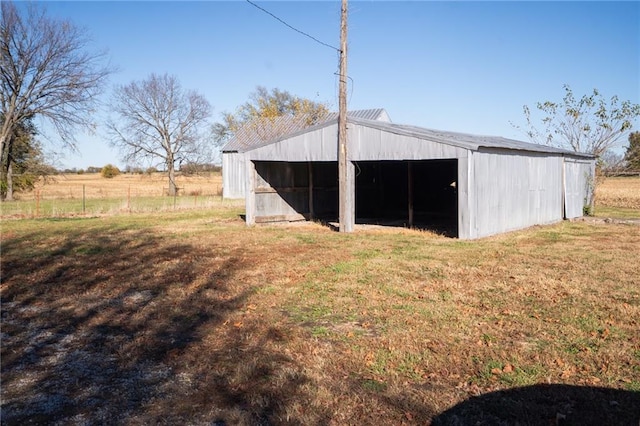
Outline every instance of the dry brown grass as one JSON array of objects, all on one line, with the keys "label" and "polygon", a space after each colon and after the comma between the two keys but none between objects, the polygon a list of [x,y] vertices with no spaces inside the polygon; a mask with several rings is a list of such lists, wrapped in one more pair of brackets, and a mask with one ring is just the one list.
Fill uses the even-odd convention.
[{"label": "dry brown grass", "polygon": [[597,206],[627,208],[640,210],[640,177],[609,177],[599,184],[596,191]]},{"label": "dry brown grass", "polygon": [[189,424],[517,424],[637,424],[640,417],[640,266],[640,226],[609,224],[561,223],[472,242],[457,241],[420,231],[364,228],[349,236],[336,233],[320,225],[245,227],[240,219],[211,211],[67,220],[12,221],[2,226],[2,424],[48,423]]},{"label": "dry brown grass", "polygon": [[[44,182],[40,182],[34,191],[18,195],[20,200],[32,200],[38,195],[43,199],[81,199],[83,195],[83,185],[86,198],[114,198],[163,196],[166,192],[168,187],[168,181],[166,175],[160,173],[146,174],[121,174],[113,178],[108,179],[103,177],[98,173],[87,173],[83,174],[67,174],[55,176]],[[183,195],[196,195],[201,196],[220,195],[222,188],[222,178],[220,173],[210,173],[212,174],[186,176],[178,175],[176,181]]]}]

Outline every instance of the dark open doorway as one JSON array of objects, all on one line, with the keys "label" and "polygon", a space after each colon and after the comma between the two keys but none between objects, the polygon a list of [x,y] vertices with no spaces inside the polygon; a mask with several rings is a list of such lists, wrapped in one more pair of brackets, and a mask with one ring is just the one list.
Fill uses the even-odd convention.
[{"label": "dark open doorway", "polygon": [[444,160],[396,161],[368,161],[356,163],[356,223],[365,223],[396,226],[406,226],[432,230],[450,236],[457,237],[457,203],[457,159]]}]

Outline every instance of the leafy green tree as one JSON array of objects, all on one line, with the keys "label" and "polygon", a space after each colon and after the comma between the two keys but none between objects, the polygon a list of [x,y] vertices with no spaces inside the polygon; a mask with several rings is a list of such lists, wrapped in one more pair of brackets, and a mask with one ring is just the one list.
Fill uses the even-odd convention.
[{"label": "leafy green tree", "polygon": [[0,183],[0,197],[6,198],[9,191],[9,199],[13,199],[13,192],[24,192],[32,190],[37,182],[41,179],[52,175],[56,173],[56,169],[46,163],[44,153],[41,144],[35,137],[37,133],[30,118],[14,128],[14,132],[11,136],[13,146],[9,166],[9,173],[3,174]]},{"label": "leafy green tree", "polygon": [[640,131],[638,131],[629,133],[629,145],[626,150],[625,157],[624,157],[627,165],[627,169],[634,171],[640,171]]},{"label": "leafy green tree", "polygon": [[565,94],[562,100],[558,102],[548,101],[536,103],[536,109],[542,114],[541,129],[537,126],[528,106],[523,106],[527,127],[526,133],[533,142],[557,146],[578,152],[589,153],[599,157],[615,145],[632,127],[633,121],[640,116],[640,105],[634,104],[629,101],[620,101],[617,96],[613,96],[607,101],[596,88],[589,94],[576,99],[569,85],[564,85]]},{"label": "leafy green tree", "polygon": [[305,116],[306,124],[310,126],[322,120],[329,113],[326,104],[298,97],[288,92],[275,88],[270,91],[262,86],[258,86],[254,92],[250,94],[248,101],[238,107],[235,113],[223,112],[222,121],[213,125],[214,139],[220,144],[229,140],[242,127],[251,122],[262,122],[267,125],[278,117],[287,115],[296,116]]}]

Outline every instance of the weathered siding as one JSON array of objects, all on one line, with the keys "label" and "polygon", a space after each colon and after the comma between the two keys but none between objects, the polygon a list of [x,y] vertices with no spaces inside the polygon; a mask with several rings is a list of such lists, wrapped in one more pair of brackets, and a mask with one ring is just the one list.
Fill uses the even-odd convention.
[{"label": "weathered siding", "polygon": [[474,216],[472,213],[474,196],[473,198],[473,151],[468,151],[466,157],[458,158],[458,168],[457,188],[458,196],[458,238],[463,239],[469,239],[473,238],[473,228],[474,224],[472,220]]},{"label": "weathered siding", "polygon": [[251,150],[246,153],[251,160],[256,161],[294,161],[298,162],[315,161],[337,161],[337,124],[335,124],[317,129]]},{"label": "weathered siding", "polygon": [[471,238],[477,238],[536,225],[556,222],[563,219],[562,171],[563,157],[559,155],[501,150],[483,150],[473,154],[473,203],[474,209],[473,214]]},{"label": "weathered siding", "polygon": [[230,152],[222,154],[222,168],[223,196],[224,198],[233,199],[244,198],[246,185],[245,157],[245,153]]},{"label": "weathered siding", "polygon": [[429,142],[416,137],[408,136],[387,132],[383,132],[377,129],[355,124],[349,122],[348,129],[348,156],[351,161],[407,160],[440,159],[452,159],[466,156],[467,150],[462,148],[440,143]]},{"label": "weathered siding", "polygon": [[594,162],[588,160],[565,157],[564,166],[564,186],[565,194],[564,198],[565,218],[569,219],[583,216],[584,211],[584,207],[590,205],[593,193]]},{"label": "weathered siding", "polygon": [[[348,147],[347,155],[350,161],[407,160],[438,159],[452,159],[466,156],[467,149],[445,144],[425,141],[418,138],[386,132],[349,122],[347,139]],[[337,161],[337,125],[330,125],[252,150],[247,153],[251,160],[266,161]]]},{"label": "weathered siding", "polygon": [[255,204],[255,222],[262,222],[290,220],[301,220],[309,217],[310,208],[309,189],[309,163],[291,162],[254,162],[255,176],[255,186],[254,190]]}]

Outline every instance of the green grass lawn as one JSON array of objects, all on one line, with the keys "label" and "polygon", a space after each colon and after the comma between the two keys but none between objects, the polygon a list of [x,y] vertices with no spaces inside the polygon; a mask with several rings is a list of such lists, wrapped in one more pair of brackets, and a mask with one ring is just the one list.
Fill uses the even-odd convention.
[{"label": "green grass lawn", "polygon": [[640,219],[640,210],[636,209],[619,207],[599,206],[595,210],[595,216],[598,217],[610,218],[627,219]]},{"label": "green grass lawn", "polygon": [[219,196],[181,196],[177,197],[159,196],[147,197],[115,198],[89,198],[84,201],[80,198],[72,199],[47,199],[38,201],[30,200],[6,202],[0,203],[0,214],[4,217],[32,218],[37,217],[59,217],[83,215],[95,215],[155,212],[190,209],[200,209],[210,207],[217,207],[221,205],[240,205],[237,200],[224,200]]}]

